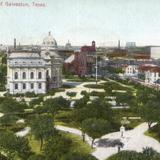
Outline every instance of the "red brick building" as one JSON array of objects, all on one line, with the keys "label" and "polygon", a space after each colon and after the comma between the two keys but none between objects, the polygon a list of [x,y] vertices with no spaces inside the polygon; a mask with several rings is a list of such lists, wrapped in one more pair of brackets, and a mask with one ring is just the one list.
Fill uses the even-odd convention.
[{"label": "red brick building", "polygon": [[80,52],[76,52],[65,60],[64,66],[66,71],[68,71],[79,76],[84,76],[88,74],[91,74],[93,69],[93,67],[95,63],[95,54],[96,52],[95,41],[92,41],[92,45],[90,46],[82,46],[80,50]]}]

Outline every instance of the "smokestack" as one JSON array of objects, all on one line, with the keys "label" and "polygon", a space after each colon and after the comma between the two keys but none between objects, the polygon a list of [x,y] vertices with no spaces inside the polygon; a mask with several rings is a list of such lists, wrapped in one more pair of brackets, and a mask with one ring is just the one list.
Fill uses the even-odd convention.
[{"label": "smokestack", "polygon": [[16,49],[16,38],[14,38],[14,49]]},{"label": "smokestack", "polygon": [[120,45],[120,40],[118,40],[118,48],[119,50],[121,46]]}]

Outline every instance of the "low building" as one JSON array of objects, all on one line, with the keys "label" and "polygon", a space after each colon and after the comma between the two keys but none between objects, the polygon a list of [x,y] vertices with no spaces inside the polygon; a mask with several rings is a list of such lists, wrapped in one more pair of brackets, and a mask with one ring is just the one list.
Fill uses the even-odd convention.
[{"label": "low building", "polygon": [[139,74],[142,74],[143,72],[144,76],[145,83],[148,83],[153,84],[157,82],[160,78],[160,66],[154,65],[148,65],[146,64],[139,67]]},{"label": "low building", "polygon": [[124,76],[131,77],[137,77],[138,75],[138,65],[126,64],[126,66],[125,64],[123,68],[124,72]]}]

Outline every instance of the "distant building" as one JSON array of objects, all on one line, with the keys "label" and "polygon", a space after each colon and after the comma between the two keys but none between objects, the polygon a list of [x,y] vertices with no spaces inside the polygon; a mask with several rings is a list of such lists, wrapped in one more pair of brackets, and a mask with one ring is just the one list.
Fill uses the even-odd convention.
[{"label": "distant building", "polygon": [[126,48],[135,48],[136,46],[136,42],[126,42]]},{"label": "distant building", "polygon": [[138,75],[138,65],[129,64],[125,64],[127,65],[124,65],[123,70],[124,68],[124,76],[131,77],[137,77]]},{"label": "distant building", "polygon": [[150,59],[160,59],[160,46],[146,46],[145,49],[146,54],[149,55]]},{"label": "distant building", "polygon": [[160,78],[160,66],[154,65],[152,65],[148,64],[150,65],[144,64],[146,65],[143,65],[139,67],[139,71],[140,73],[144,73],[144,77],[145,83],[150,83],[151,84],[156,83],[156,80],[157,82]]},{"label": "distant building", "polygon": [[55,39],[53,37],[50,32],[49,32],[48,36],[44,38],[43,43],[40,50],[36,49],[29,48],[27,49],[17,49],[15,45],[14,48],[16,48],[12,50],[8,53],[7,68],[7,88],[10,94],[22,93],[31,92],[35,92],[36,94],[45,93],[48,89],[61,87],[62,83],[62,61],[60,57],[58,56],[57,51],[57,43]]},{"label": "distant building", "polygon": [[65,46],[59,46],[58,49],[58,53],[63,59],[64,61],[66,59],[74,53],[74,49],[69,41],[69,39]]}]

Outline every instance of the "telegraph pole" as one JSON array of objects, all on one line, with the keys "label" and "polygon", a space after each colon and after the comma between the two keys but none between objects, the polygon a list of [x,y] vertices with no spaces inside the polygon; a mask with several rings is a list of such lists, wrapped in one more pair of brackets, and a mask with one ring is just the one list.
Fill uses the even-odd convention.
[{"label": "telegraph pole", "polygon": [[98,77],[97,73],[98,73],[97,60],[97,51],[96,54],[96,67],[95,65],[96,72],[95,76],[96,80],[96,85],[97,83]]}]

